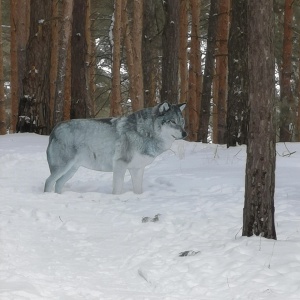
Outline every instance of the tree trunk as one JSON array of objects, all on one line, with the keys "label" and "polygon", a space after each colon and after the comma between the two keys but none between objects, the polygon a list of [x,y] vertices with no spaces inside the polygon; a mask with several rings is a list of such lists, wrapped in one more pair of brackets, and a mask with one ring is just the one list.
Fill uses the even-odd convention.
[{"label": "tree trunk", "polygon": [[66,74],[64,82],[64,105],[63,120],[70,120],[71,108],[71,63],[71,39],[69,39],[68,50],[66,64],[66,70],[65,72]]},{"label": "tree trunk", "polygon": [[121,54],[121,36],[122,26],[121,22],[122,6],[122,0],[115,0],[114,3],[113,30],[113,47],[112,52],[113,50],[112,61],[112,87],[110,105],[110,116],[116,117],[122,115],[122,111],[121,100],[122,102],[121,93],[121,78],[120,74]]},{"label": "tree trunk", "polygon": [[156,19],[157,9],[155,0],[144,0],[143,19],[142,59],[143,74],[144,96],[144,107],[151,107],[155,106],[156,102],[156,93],[159,69],[159,43],[158,45],[160,35],[159,30]]},{"label": "tree trunk", "polygon": [[67,64],[68,52],[72,29],[73,0],[63,2],[63,18],[62,25],[60,31],[60,47],[58,55],[58,63],[56,84],[56,88],[54,106],[53,123],[54,127],[59,122],[63,121],[64,112],[65,90],[65,84]]},{"label": "tree trunk", "polygon": [[29,34],[30,10],[30,0],[19,0],[17,7],[17,34],[18,38],[17,39],[18,71],[18,86],[19,100],[24,96],[23,93],[22,81],[24,77],[25,66],[26,62],[26,46],[28,39]]},{"label": "tree trunk", "polygon": [[179,0],[163,0],[164,5],[165,17],[165,23],[163,31],[162,42],[162,78],[161,97],[161,101],[167,101],[170,103],[178,103],[178,74],[179,62],[178,58],[179,44],[179,13],[180,9]]},{"label": "tree trunk", "polygon": [[132,99],[132,107],[133,111],[141,110],[144,106],[144,102],[143,98],[144,94],[143,80],[142,57],[142,39],[143,17],[143,0],[138,1],[134,1],[133,5],[134,17],[132,28],[133,40],[132,38],[133,44],[133,48],[134,70],[134,79],[135,85],[134,99]]},{"label": "tree trunk", "polygon": [[216,41],[217,45],[216,58],[216,76],[218,76],[218,97],[216,102],[218,126],[212,130],[217,130],[218,134],[217,135],[219,144],[226,144],[227,142],[226,120],[227,100],[227,82],[228,60],[227,61],[228,54],[227,41],[228,43],[229,18],[230,0],[219,0],[219,14],[217,23],[217,28]]},{"label": "tree trunk", "polygon": [[[297,93],[298,99],[297,116],[297,124],[296,137],[296,141],[299,142],[300,142],[300,78],[298,78],[298,86]],[[298,74],[300,71],[300,52],[299,50],[298,59]],[[300,48],[299,49],[300,51]]]},{"label": "tree trunk", "polygon": [[82,118],[92,118],[92,103],[90,96],[89,89],[88,74],[89,66],[86,60],[88,51],[88,43],[86,33],[86,25],[87,11],[87,0],[74,0],[73,17],[72,29],[71,46],[71,93],[71,97],[72,101],[71,106],[71,119]]},{"label": "tree trunk", "polygon": [[201,77],[201,71],[200,48],[200,41],[199,37],[200,23],[200,0],[190,0],[191,18],[192,23],[191,26],[191,43],[190,56],[189,79],[189,99],[188,103],[189,123],[189,141],[197,141],[198,139],[200,101]]},{"label": "tree trunk", "polygon": [[211,0],[210,7],[208,25],[207,40],[207,44],[205,62],[205,66],[203,78],[202,96],[201,101],[200,117],[199,140],[203,142],[203,143],[207,143],[209,122],[210,116],[212,92],[212,84],[214,73],[214,61],[216,34],[217,19],[218,7],[218,1]]},{"label": "tree trunk", "polygon": [[11,88],[11,119],[10,130],[13,134],[17,129],[18,115],[19,97],[18,74],[18,60],[17,39],[18,41],[17,32],[17,18],[18,20],[17,11],[17,6],[18,0],[10,0],[10,16],[11,38],[10,48],[11,72],[10,86]]},{"label": "tree trunk", "polygon": [[275,132],[274,119],[275,107],[274,103],[275,99],[275,86],[274,77],[275,72],[274,49],[274,25],[273,4],[273,0],[265,0],[258,5],[254,0],[248,0],[248,27],[249,91],[250,115],[245,184],[245,199],[243,219],[243,236],[261,235],[266,238],[276,239],[274,216],[275,160]]},{"label": "tree trunk", "polygon": [[127,6],[127,0],[122,0],[122,22],[124,39],[126,54],[126,60],[128,72],[129,82],[129,97],[131,100],[134,99],[134,69],[133,52],[133,48],[132,35],[128,17]]},{"label": "tree trunk", "polygon": [[0,135],[2,135],[6,134],[6,117],[5,106],[4,87],[4,83],[3,64],[3,58],[2,39],[2,9],[1,0],[0,3]]},{"label": "tree trunk", "polygon": [[138,26],[142,26],[143,6],[143,1],[134,1],[133,12],[132,27],[130,24],[128,17],[127,5],[127,1],[123,0],[123,4],[122,23],[124,27],[124,36],[125,43],[127,64],[129,77],[129,94],[131,101],[131,106],[133,111],[136,111],[142,109],[144,104],[143,101],[143,96],[144,92],[143,85],[143,80],[142,76],[143,72],[142,67],[141,47],[142,37],[142,29]]},{"label": "tree trunk", "polygon": [[180,82],[180,95],[179,102],[182,103],[187,102],[188,98],[188,55],[187,51],[188,47],[188,6],[189,2],[185,0],[180,0],[180,19],[179,38],[180,42],[179,43],[179,60]]},{"label": "tree trunk", "polygon": [[293,137],[293,130],[295,126],[295,110],[291,87],[292,61],[292,42],[293,34],[292,29],[293,15],[293,11],[292,7],[294,0],[285,0],[284,19],[284,28],[283,51],[283,58],[281,74],[280,95],[281,108],[280,111],[280,141],[284,142],[288,142],[292,141]]},{"label": "tree trunk", "polygon": [[232,14],[228,45],[228,92],[227,125],[227,130],[228,136],[227,143],[227,147],[245,144],[247,144],[249,114],[248,105],[248,59],[247,36],[247,2],[243,0],[232,0]]},{"label": "tree trunk", "polygon": [[23,81],[23,91],[24,97],[21,99],[19,107],[19,117],[17,130],[24,132],[24,131],[35,132],[41,134],[49,134],[51,130],[50,119],[51,120],[49,102],[50,104],[50,79],[49,79],[51,60],[51,32],[52,2],[49,0],[45,1],[31,0],[30,5],[30,32],[26,52],[26,64]]},{"label": "tree trunk", "polygon": [[219,78],[220,77],[216,76],[216,68],[214,68],[213,87],[212,97],[213,97],[212,119],[212,128],[216,130],[214,130],[212,132],[212,142],[215,144],[219,143],[218,142],[218,131],[215,129],[217,129],[218,125],[218,113],[217,104],[216,102],[218,98],[219,84]]},{"label": "tree trunk", "polygon": [[87,8],[85,23],[85,31],[87,43],[87,49],[86,62],[87,68],[86,72],[87,82],[89,97],[89,102],[87,106],[88,106],[89,114],[92,118],[93,117],[95,116],[95,93],[94,91],[95,87],[94,68],[95,67],[94,60],[95,55],[94,50],[94,42],[92,37],[91,26],[91,0],[87,0]]},{"label": "tree trunk", "polygon": [[49,76],[50,78],[50,110],[51,120],[50,118],[51,124],[51,128],[53,128],[54,105],[55,101],[56,85],[57,76],[58,62],[59,40],[59,27],[58,29],[59,24],[58,20],[60,7],[59,6],[59,1],[55,0],[52,3],[52,11],[51,32],[52,39],[51,56],[51,67]]}]

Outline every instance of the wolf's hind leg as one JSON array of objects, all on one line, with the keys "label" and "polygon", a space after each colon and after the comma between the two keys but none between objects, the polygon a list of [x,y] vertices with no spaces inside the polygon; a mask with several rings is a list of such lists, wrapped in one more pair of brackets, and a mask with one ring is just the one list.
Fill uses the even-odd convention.
[{"label": "wolf's hind leg", "polygon": [[63,187],[68,180],[71,179],[78,169],[79,168],[73,167],[69,170],[69,171],[62,176],[56,181],[55,190],[56,193],[61,194],[62,192]]},{"label": "wolf's hind leg", "polygon": [[[47,179],[45,183],[44,192],[51,192],[55,183],[62,177],[67,174],[70,170],[74,168],[75,161],[73,160],[66,164],[67,165],[56,167],[50,165],[52,164],[49,163],[51,174]],[[73,172],[72,177],[74,174]],[[56,188],[55,191],[57,190]]]},{"label": "wolf's hind leg", "polygon": [[144,168],[138,168],[140,169],[134,168],[130,169],[129,170],[129,171],[131,175],[132,180],[133,188],[134,193],[139,194],[141,194],[143,191],[143,182]]},{"label": "wolf's hind leg", "polygon": [[52,171],[51,175],[48,177],[45,183],[44,190],[44,192],[51,192],[55,183],[57,180],[57,179],[61,177],[61,171],[59,170],[54,170],[56,171]]}]

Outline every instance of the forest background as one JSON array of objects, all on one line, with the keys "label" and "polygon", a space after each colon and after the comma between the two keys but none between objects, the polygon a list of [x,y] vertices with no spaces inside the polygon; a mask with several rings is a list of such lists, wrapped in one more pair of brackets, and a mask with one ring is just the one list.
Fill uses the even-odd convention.
[{"label": "forest background", "polygon": [[[247,143],[249,113],[247,47],[247,1],[172,0],[167,1],[155,0],[141,1],[119,0],[79,0],[73,1],[1,0],[0,79],[0,132],[34,132],[48,135],[57,122],[73,118],[117,116],[151,106],[161,101],[168,101],[172,103],[188,102],[186,117],[190,140],[231,145]],[[299,103],[300,85],[299,77],[300,59],[300,9],[299,0],[275,0],[273,4],[275,24],[275,97],[277,141],[300,141],[300,107]]]}]

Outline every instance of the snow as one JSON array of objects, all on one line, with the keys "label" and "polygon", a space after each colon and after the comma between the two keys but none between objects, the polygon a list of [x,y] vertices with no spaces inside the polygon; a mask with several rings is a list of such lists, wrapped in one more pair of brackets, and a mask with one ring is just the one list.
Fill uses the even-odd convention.
[{"label": "snow", "polygon": [[256,237],[241,237],[244,190],[244,174],[246,151],[245,146],[228,149],[224,146],[180,141],[174,143],[172,149],[159,157],[146,169],[144,181],[144,193],[140,195],[133,194],[129,174],[125,179],[125,193],[117,196],[111,194],[112,184],[112,174],[80,169],[72,179],[67,183],[63,194],[43,193],[43,185],[49,173],[45,152],[49,137],[32,134],[14,134],[0,137],[0,300],[70,299],[75,300],[111,299],[154,300],[161,299],[223,299],[300,299],[300,201],[299,197],[300,143],[277,145],[276,191],[275,196],[277,241]]}]

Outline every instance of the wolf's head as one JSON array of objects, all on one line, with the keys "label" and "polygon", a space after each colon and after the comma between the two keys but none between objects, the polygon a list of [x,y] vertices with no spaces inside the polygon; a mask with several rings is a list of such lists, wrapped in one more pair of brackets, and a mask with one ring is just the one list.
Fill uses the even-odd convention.
[{"label": "wolf's head", "polygon": [[161,134],[167,138],[171,137],[175,139],[184,139],[187,135],[187,134],[184,128],[185,126],[185,122],[183,117],[182,112],[186,106],[186,103],[175,105],[169,104],[168,102],[164,102],[159,104],[153,108],[153,113],[156,119],[160,126]]}]

